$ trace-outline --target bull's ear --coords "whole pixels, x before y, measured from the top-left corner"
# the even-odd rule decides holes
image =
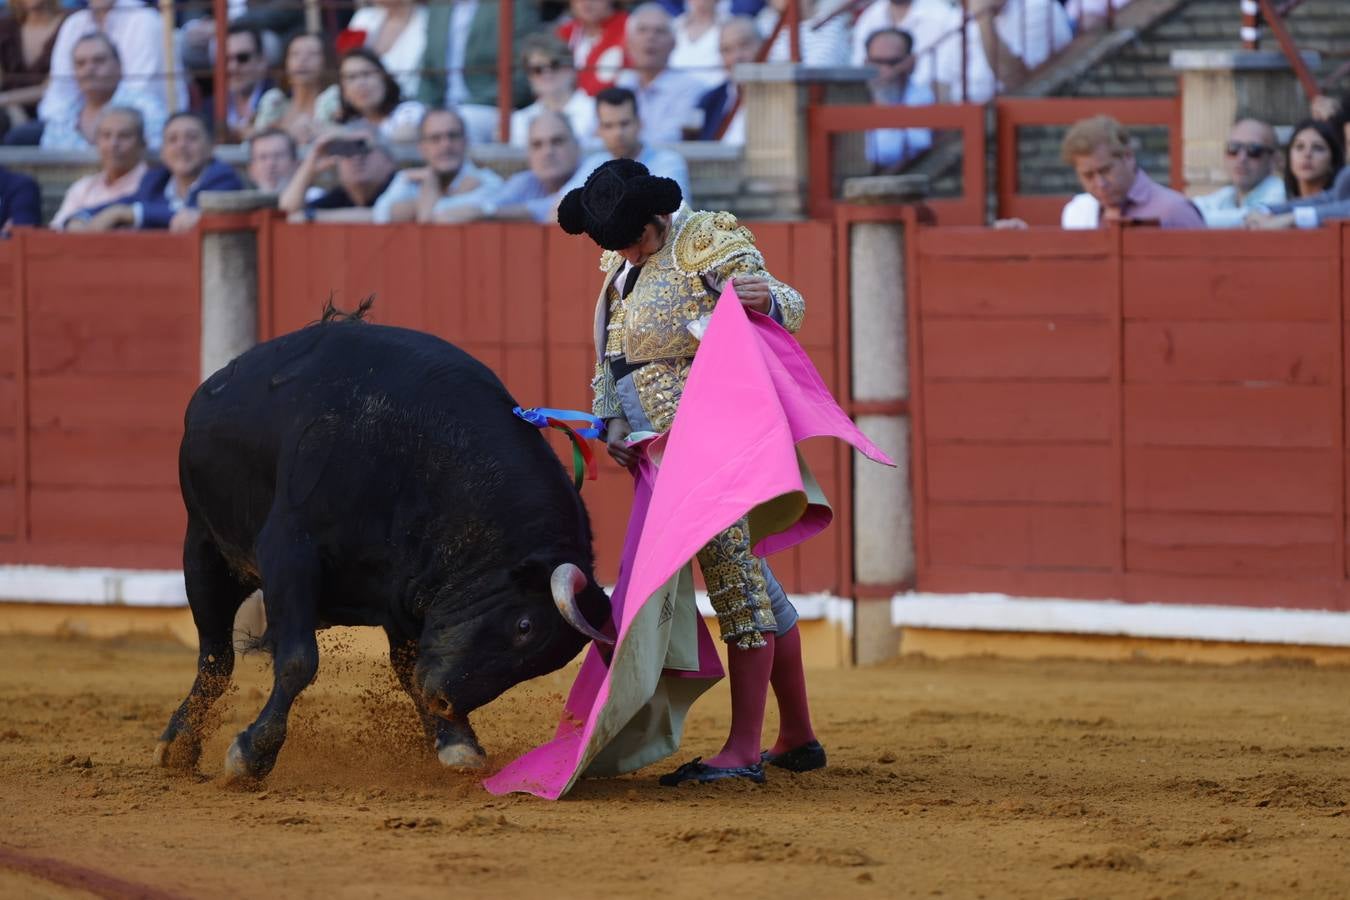
[[[535,553],[525,557],[514,565],[511,570],[511,578],[514,583],[522,587],[546,590],[553,570],[558,565],[560,561],[549,555],[541,553]]]

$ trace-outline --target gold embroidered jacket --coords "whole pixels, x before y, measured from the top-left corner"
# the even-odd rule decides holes
[[[772,277],[767,271],[751,232],[730,213],[682,210],[673,218],[671,234],[662,249],[646,261],[629,296],[620,301],[616,278],[624,259],[610,250],[601,255],[600,267],[607,273],[595,310],[596,371],[592,385],[594,414],[606,420],[623,415],[606,357],[622,355],[632,362],[649,362],[634,374],[640,397],[652,423],[661,430],[667,428],[698,342],[687,326],[711,313],[722,288],[735,276],[752,275],[768,278],[775,303],[785,327],[793,333],[801,327],[805,302],[798,291]]]

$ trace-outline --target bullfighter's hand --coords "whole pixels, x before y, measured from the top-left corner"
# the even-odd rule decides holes
[[[623,418],[613,418],[606,421],[607,450],[612,459],[620,465],[626,468],[630,468],[637,462],[637,451],[625,445],[625,440],[632,431],[631,425]]]
[[[771,284],[770,280],[761,276],[737,276],[732,279],[732,283],[743,306],[758,312],[767,314],[771,308],[772,302]]]

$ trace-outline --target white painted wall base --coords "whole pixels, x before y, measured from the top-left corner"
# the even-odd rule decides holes
[[[1012,597],[1000,594],[938,594],[911,592],[892,598],[892,621],[895,626],[940,629],[1114,635],[1136,637],[1325,646],[1350,646],[1350,613],[1344,612],[1119,602]]]
[[[177,570],[131,570],[123,569],[35,566],[0,566],[0,600],[45,603],[166,607],[183,607],[187,603],[182,572]]]

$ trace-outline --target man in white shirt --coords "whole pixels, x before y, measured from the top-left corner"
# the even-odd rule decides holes
[[[866,65],[866,44],[869,37],[876,32],[887,28],[902,30],[911,36],[913,43],[912,52],[916,59],[912,80],[934,91],[936,48],[950,44],[956,47],[960,46],[961,12],[942,0],[876,0],[863,11],[854,24],[852,41],[851,62],[856,66]]]
[[[1193,201],[1210,228],[1241,228],[1249,212],[1285,202],[1286,192],[1282,178],[1276,172],[1279,152],[1275,132],[1268,123],[1253,119],[1241,119],[1231,127],[1224,150],[1223,167],[1231,183],[1213,193],[1195,197]]]
[[[967,0],[968,21],[966,28],[964,85],[962,78],[962,45],[960,41],[944,41],[937,54],[936,78],[939,83],[938,96],[944,101],[985,103],[1001,91],[1013,88],[1026,81],[1032,71],[1072,41],[1072,31],[1067,14],[1056,0]]]
[[[619,158],[630,159],[642,163],[652,174],[674,180],[679,186],[683,197],[690,198],[688,164],[680,154],[667,148],[654,147],[642,138],[642,120],[639,115],[633,92],[621,87],[610,87],[599,92],[596,97],[598,134],[606,150],[592,154],[584,159],[573,177],[558,193],[564,196],[572,190],[583,186],[588,176],[603,163]]]
[[[96,128],[103,109],[114,106],[135,108],[142,116],[144,134],[149,135],[151,150],[158,150],[166,116],[158,95],[133,86],[125,80],[117,48],[105,33],[93,32],[76,41],[71,53],[76,93],[68,105],[44,119],[39,142],[41,147],[50,150],[85,150],[93,148]]]
[[[477,167],[468,158],[469,135],[465,120],[454,110],[430,110],[424,117],[419,129],[419,150],[426,163],[424,167],[401,170],[373,205],[372,220],[379,224],[407,221],[430,222],[455,220],[451,213],[456,206],[475,204],[488,198],[500,188],[502,180],[495,172]]]
[[[634,68],[620,74],[616,84],[632,91],[636,98],[638,115],[643,125],[642,139],[648,143],[670,143],[682,141],[686,127],[696,132],[701,123],[696,105],[708,87],[699,77],[670,69],[668,63],[675,41],[670,14],[656,2],[639,5],[628,17],[626,29],[626,47]]]

